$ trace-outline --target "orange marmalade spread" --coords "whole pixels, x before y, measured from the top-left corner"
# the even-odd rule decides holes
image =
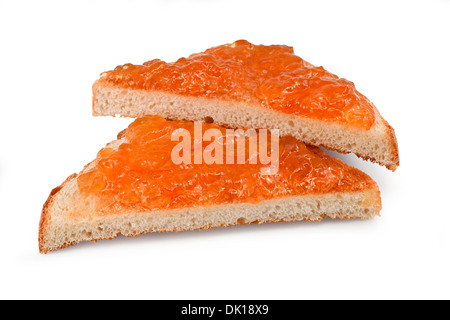
[[[278,169],[275,174],[263,174],[261,169],[271,164],[251,163],[248,151],[243,164],[228,164],[226,160],[221,164],[193,163],[174,163],[172,155],[174,148],[181,143],[182,139],[173,139],[174,134],[182,130],[190,135],[192,141],[195,136],[195,125],[200,125],[203,133],[210,129],[215,129],[227,138],[228,130],[213,123],[198,123],[166,120],[158,116],[147,116],[135,120],[121,135],[123,140],[119,147],[107,146],[99,152],[94,166],[80,174],[77,181],[81,192],[100,195],[108,206],[125,207],[129,206],[149,211],[161,209],[169,209],[235,203],[254,203],[266,199],[274,199],[287,196],[345,191],[359,191],[372,187],[376,183],[365,174],[356,169],[346,165],[340,160],[326,155],[321,149],[308,146],[290,136],[280,137],[278,143]],[[209,141],[196,137],[197,141],[189,144],[192,156],[197,151],[204,152],[214,140]],[[226,156],[226,139],[220,140]],[[268,146],[269,153],[274,150],[271,142]],[[233,152],[233,156],[237,157],[239,152]],[[259,130],[256,136],[261,137]]]
[[[368,130],[374,125],[375,118],[374,107],[368,99],[357,91],[353,83],[328,72],[322,67],[316,67],[294,54],[292,47],[281,45],[254,45],[244,40],[240,40],[233,43],[211,48],[201,53],[193,54],[187,58],[181,58],[172,64],[156,59],[140,65],[127,64],[102,74],[101,80],[111,85],[117,85],[127,88],[162,91],[176,94],[241,102],[258,105],[278,111],[310,118],[334,122]]]

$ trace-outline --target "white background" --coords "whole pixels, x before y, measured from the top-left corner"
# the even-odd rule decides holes
[[[0,298],[51,299],[411,299],[450,298],[449,136],[450,82],[450,1],[425,0],[421,1],[163,1],[0,1],[0,126],[1,132],[0,171]],[[46,255],[38,253],[38,225],[42,206],[51,190],[94,158],[100,149],[130,123],[131,119],[92,117],[91,112],[91,86],[101,72],[125,63],[140,63],[155,58],[171,61],[209,47],[232,42],[238,39],[246,39],[257,44],[286,44],[294,47],[296,55],[354,82],[359,90],[372,100],[396,131],[400,149],[401,165],[395,173],[350,155],[340,158],[366,172],[379,184],[383,202],[381,216],[369,221],[324,221],[320,223],[286,223],[167,234],[154,234],[82,244]]]

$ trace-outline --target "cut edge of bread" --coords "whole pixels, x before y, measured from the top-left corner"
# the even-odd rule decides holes
[[[341,124],[318,120],[280,112],[259,106],[244,103],[199,97],[186,96],[164,92],[133,89],[125,89],[118,86],[113,86],[99,79],[93,86],[93,116],[108,116],[139,117],[147,115],[159,115],[166,118],[173,119],[196,121],[212,120],[219,125],[237,128],[265,128],[270,130],[278,129],[281,136],[290,135],[306,143],[343,153],[353,153],[362,158],[380,164],[393,171],[399,166],[399,158],[398,147],[394,129],[382,117],[374,105],[375,123],[369,130],[360,129]]]

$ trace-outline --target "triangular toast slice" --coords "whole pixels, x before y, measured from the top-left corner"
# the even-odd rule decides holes
[[[379,214],[381,207],[380,193],[376,183],[367,175],[335,158],[329,156],[317,147],[310,147],[290,136],[277,138],[274,134],[253,130],[230,130],[212,123],[196,123],[178,120],[170,121],[158,116],[147,116],[135,120],[129,127],[118,135],[118,140],[109,143],[98,154],[97,158],[86,166],[80,173],[69,176],[63,184],[52,191],[43,208],[39,232],[39,249],[42,254],[72,245],[79,242],[113,238],[119,235],[134,236],[149,232],[164,232],[223,227],[232,225],[301,220],[318,221],[325,217],[344,219],[355,218],[367,219]],[[224,151],[222,164],[217,156],[220,150]],[[257,141],[259,145],[255,150],[249,146]],[[261,141],[267,141],[265,152]]]
[[[211,118],[216,123],[236,128],[258,128],[279,129],[281,135],[291,135],[306,143],[345,153],[353,152],[361,158],[368,159],[395,170],[400,163],[396,138],[393,129],[369,100],[356,89],[353,83],[328,72],[323,67],[316,67],[295,55],[291,47],[279,45],[255,45],[243,40],[232,43],[212,48],[171,63],[155,60],[149,61],[141,65],[124,64],[111,71],[104,72],[93,86],[93,114],[97,116],[115,116],[138,117],[157,114],[167,118],[200,121]]]

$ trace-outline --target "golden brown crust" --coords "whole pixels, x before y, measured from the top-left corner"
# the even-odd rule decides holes
[[[66,180],[59,186],[55,188],[51,191],[49,196],[45,203],[44,203],[41,215],[39,229],[39,247],[40,253],[47,253],[56,249],[51,250],[45,247],[45,240],[44,238],[47,227],[51,218],[51,216],[49,212],[52,205],[55,199],[56,194],[73,179],[77,178],[78,174],[74,173],[65,179]],[[92,161],[83,167],[83,171],[92,164],[95,160]],[[79,242],[68,244],[57,249],[60,249],[77,243]]]
[[[45,248],[44,238],[45,232],[51,218],[49,212],[49,210],[54,201],[56,194],[71,180],[77,176],[75,172],[67,178],[61,185],[55,188],[51,191],[49,196],[45,203],[44,203],[41,215],[39,227],[39,250],[42,254],[51,251]]]
[[[120,131],[117,136],[118,141],[119,140],[126,136],[127,129],[123,129],[125,130]]]
[[[400,160],[399,153],[398,144],[394,129],[389,124],[386,120],[383,119],[384,122],[387,129],[387,136],[392,147],[391,149],[392,151],[391,155],[394,160],[394,164],[387,168],[393,171],[397,170],[396,169],[400,164]]]

